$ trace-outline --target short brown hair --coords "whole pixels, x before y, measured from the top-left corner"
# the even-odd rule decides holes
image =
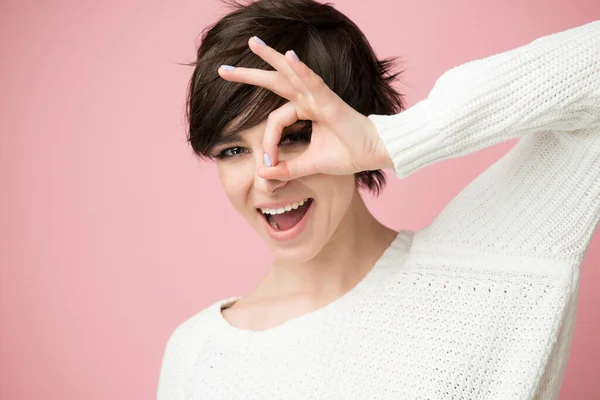
[[[233,135],[257,125],[267,118],[270,112],[289,101],[262,87],[227,81],[219,76],[217,70],[221,64],[273,70],[273,68],[249,49],[247,42],[249,38],[256,35],[282,54],[293,48],[302,61],[323,79],[326,84],[342,99],[361,114],[395,114],[405,109],[402,95],[390,85],[403,71],[391,73],[395,58],[379,60],[362,32],[351,20],[328,3],[322,4],[312,0],[261,0],[244,4],[234,0],[222,0],[232,11],[215,23],[203,30],[195,61],[188,64],[195,67],[188,86],[186,116],[189,127],[187,139],[195,153],[201,158],[213,159],[210,154],[218,140],[223,137]],[[384,173],[380,170],[356,172],[355,181],[358,186],[367,188],[377,196],[386,184]]]

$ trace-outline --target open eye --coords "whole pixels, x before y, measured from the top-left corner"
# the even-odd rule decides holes
[[[312,131],[312,125],[309,121],[302,129],[298,131],[292,132],[284,136],[280,141],[279,145],[285,144],[285,145],[289,144],[304,143],[310,143],[311,139]]]
[[[310,142],[310,134],[307,135],[306,133],[299,132],[297,133],[291,133],[287,135],[282,139],[281,140],[279,144],[281,145],[290,144],[295,144],[300,142],[302,143],[306,143]]]
[[[216,155],[215,158],[220,159],[224,159],[234,157],[242,153],[244,148],[240,147],[231,147],[223,150]]]

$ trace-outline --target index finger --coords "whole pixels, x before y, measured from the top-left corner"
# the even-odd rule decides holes
[[[265,152],[265,165],[268,167],[277,165],[278,161],[278,147],[282,133],[284,128],[291,125],[298,120],[298,115],[294,103],[288,102],[269,114],[263,137],[263,149]]]

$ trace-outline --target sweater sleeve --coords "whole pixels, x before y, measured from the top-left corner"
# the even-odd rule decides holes
[[[209,332],[204,325],[206,310],[189,318],[178,326],[171,334],[168,339],[163,353],[162,362],[160,367],[157,391],[157,400],[184,400],[186,387],[197,356],[208,338]]]
[[[521,47],[454,67],[439,77],[427,98],[397,115],[370,115],[394,163],[396,176],[403,178],[424,167],[438,161],[467,154],[513,138],[522,137],[511,150],[478,176],[456,196],[421,234],[432,249],[475,249],[489,253],[504,253],[581,259],[586,250],[600,215],[600,20],[584,25],[539,38]]]
[[[157,400],[184,400],[184,379],[186,371],[183,367],[181,360],[181,341],[178,336],[181,334],[179,330],[175,330],[168,339],[163,354],[162,363],[160,368],[157,392]]]

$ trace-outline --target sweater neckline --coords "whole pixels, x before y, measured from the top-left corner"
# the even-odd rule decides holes
[[[218,300],[209,307],[209,313],[216,322],[219,328],[220,333],[234,335],[238,338],[242,336],[256,337],[262,335],[267,335],[277,334],[280,332],[299,332],[305,329],[310,329],[311,324],[342,308],[355,300],[358,294],[363,292],[374,284],[382,280],[382,275],[386,275],[389,266],[393,266],[394,263],[385,262],[391,259],[396,259],[391,255],[400,251],[406,251],[406,246],[411,244],[413,232],[405,230],[401,230],[392,241],[376,261],[367,274],[351,289],[341,296],[323,306],[288,320],[271,328],[260,330],[252,330],[238,327],[233,325],[225,319],[221,312],[222,308],[226,308],[236,301],[242,298],[242,296],[234,296]]]

